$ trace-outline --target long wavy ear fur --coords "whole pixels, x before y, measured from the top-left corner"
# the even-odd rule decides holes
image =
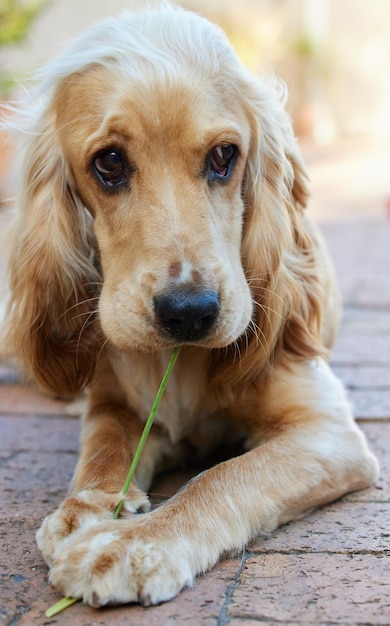
[[[257,379],[288,354],[293,358],[312,358],[326,352],[321,339],[322,313],[325,297],[319,274],[318,248],[309,231],[304,212],[308,198],[306,171],[300,157],[289,119],[284,109],[285,94],[280,85],[258,82],[249,77],[239,91],[243,98],[242,105],[251,124],[251,145],[243,193],[246,204],[242,245],[242,261],[251,290],[254,304],[252,324],[240,343],[240,350],[233,346],[230,354],[222,351],[212,365],[215,387],[242,385]],[[240,363],[234,362],[239,352]]]
[[[43,113],[35,114],[28,130],[24,129],[24,155],[21,186],[23,190],[15,220],[11,228],[9,330],[9,340],[28,373],[36,378],[42,385],[58,394],[65,395],[77,393],[93,375],[99,334],[95,317],[97,288],[100,280],[94,255],[90,218],[74,188],[56,143],[54,112],[49,109]]]

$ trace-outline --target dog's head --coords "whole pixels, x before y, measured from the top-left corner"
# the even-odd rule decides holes
[[[25,111],[26,148],[23,164],[23,190],[11,261],[13,337],[17,350],[41,382],[60,392],[76,391],[93,377],[95,360],[105,340],[125,351],[154,351],[185,343],[217,350],[242,341],[248,365],[240,369],[244,377],[253,367],[253,354],[262,368],[283,334],[283,343],[305,347],[313,344],[319,315],[298,316],[303,292],[300,273],[307,272],[310,244],[300,220],[306,201],[305,178],[288,120],[283,110],[283,95],[273,86],[248,75],[221,31],[202,18],[182,10],[166,8],[106,21],[81,38],[45,70],[37,102]]]

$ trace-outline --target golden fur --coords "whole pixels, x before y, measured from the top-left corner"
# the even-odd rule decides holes
[[[10,339],[28,372],[47,388],[59,394],[75,394],[88,385],[88,411],[82,422],[81,451],[69,497],[44,522],[37,539],[51,570],[51,580],[64,594],[82,598],[92,605],[138,601],[148,605],[170,599],[229,550],[238,550],[260,532],[267,531],[351,490],[367,487],[376,476],[377,465],[354,421],[343,390],[324,360],[335,335],[339,311],[333,278],[321,239],[305,214],[308,194],[306,176],[284,107],[285,93],[280,84],[254,78],[243,68],[223,34],[201,17],[166,5],[157,10],[125,15],[95,26],[43,71],[39,88],[19,112],[18,126],[24,139],[20,204],[14,226],[10,267]],[[201,455],[234,438],[243,438],[248,451],[199,475],[172,499],[149,513],[146,493],[156,472],[186,458],[189,442]],[[127,500],[123,520],[111,519],[128,467],[173,345],[183,347]]]

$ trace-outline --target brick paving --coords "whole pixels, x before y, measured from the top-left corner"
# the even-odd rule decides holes
[[[47,581],[47,569],[35,544],[34,536],[43,516],[54,508],[64,496],[75,465],[78,440],[80,403],[68,403],[43,395],[35,388],[21,386],[16,371],[6,365],[0,366],[0,524],[1,540],[0,563],[0,624],[6,626],[28,626],[54,624],[78,626],[121,626],[185,624],[189,626],[251,626],[284,624],[292,626],[359,625],[390,625],[390,303],[390,220],[384,214],[323,224],[323,229],[334,258],[345,304],[345,313],[340,335],[332,357],[334,368],[348,387],[357,417],[381,463],[381,477],[371,489],[352,494],[276,531],[268,538],[259,538],[241,554],[223,561],[170,603],[145,609],[136,605],[96,610],[77,604],[55,618],[45,618],[44,611],[60,597]],[[160,481],[154,488],[157,493],[171,494],[184,477],[175,473]]]

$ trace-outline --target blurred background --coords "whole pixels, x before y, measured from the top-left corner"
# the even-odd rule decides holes
[[[289,109],[310,173],[313,197],[311,212],[320,220],[350,219],[368,214],[372,216],[390,212],[390,0],[193,0],[183,0],[176,3],[201,13],[220,25],[226,32],[244,63],[255,73],[274,73],[282,77],[289,87]],[[147,3],[137,0],[0,0],[0,105],[16,95],[20,84],[30,71],[42,65],[63,49],[69,39],[87,28],[91,23],[129,8],[139,8]],[[4,134],[0,138],[0,197],[3,202],[14,192],[9,166],[12,156],[12,144]]]

